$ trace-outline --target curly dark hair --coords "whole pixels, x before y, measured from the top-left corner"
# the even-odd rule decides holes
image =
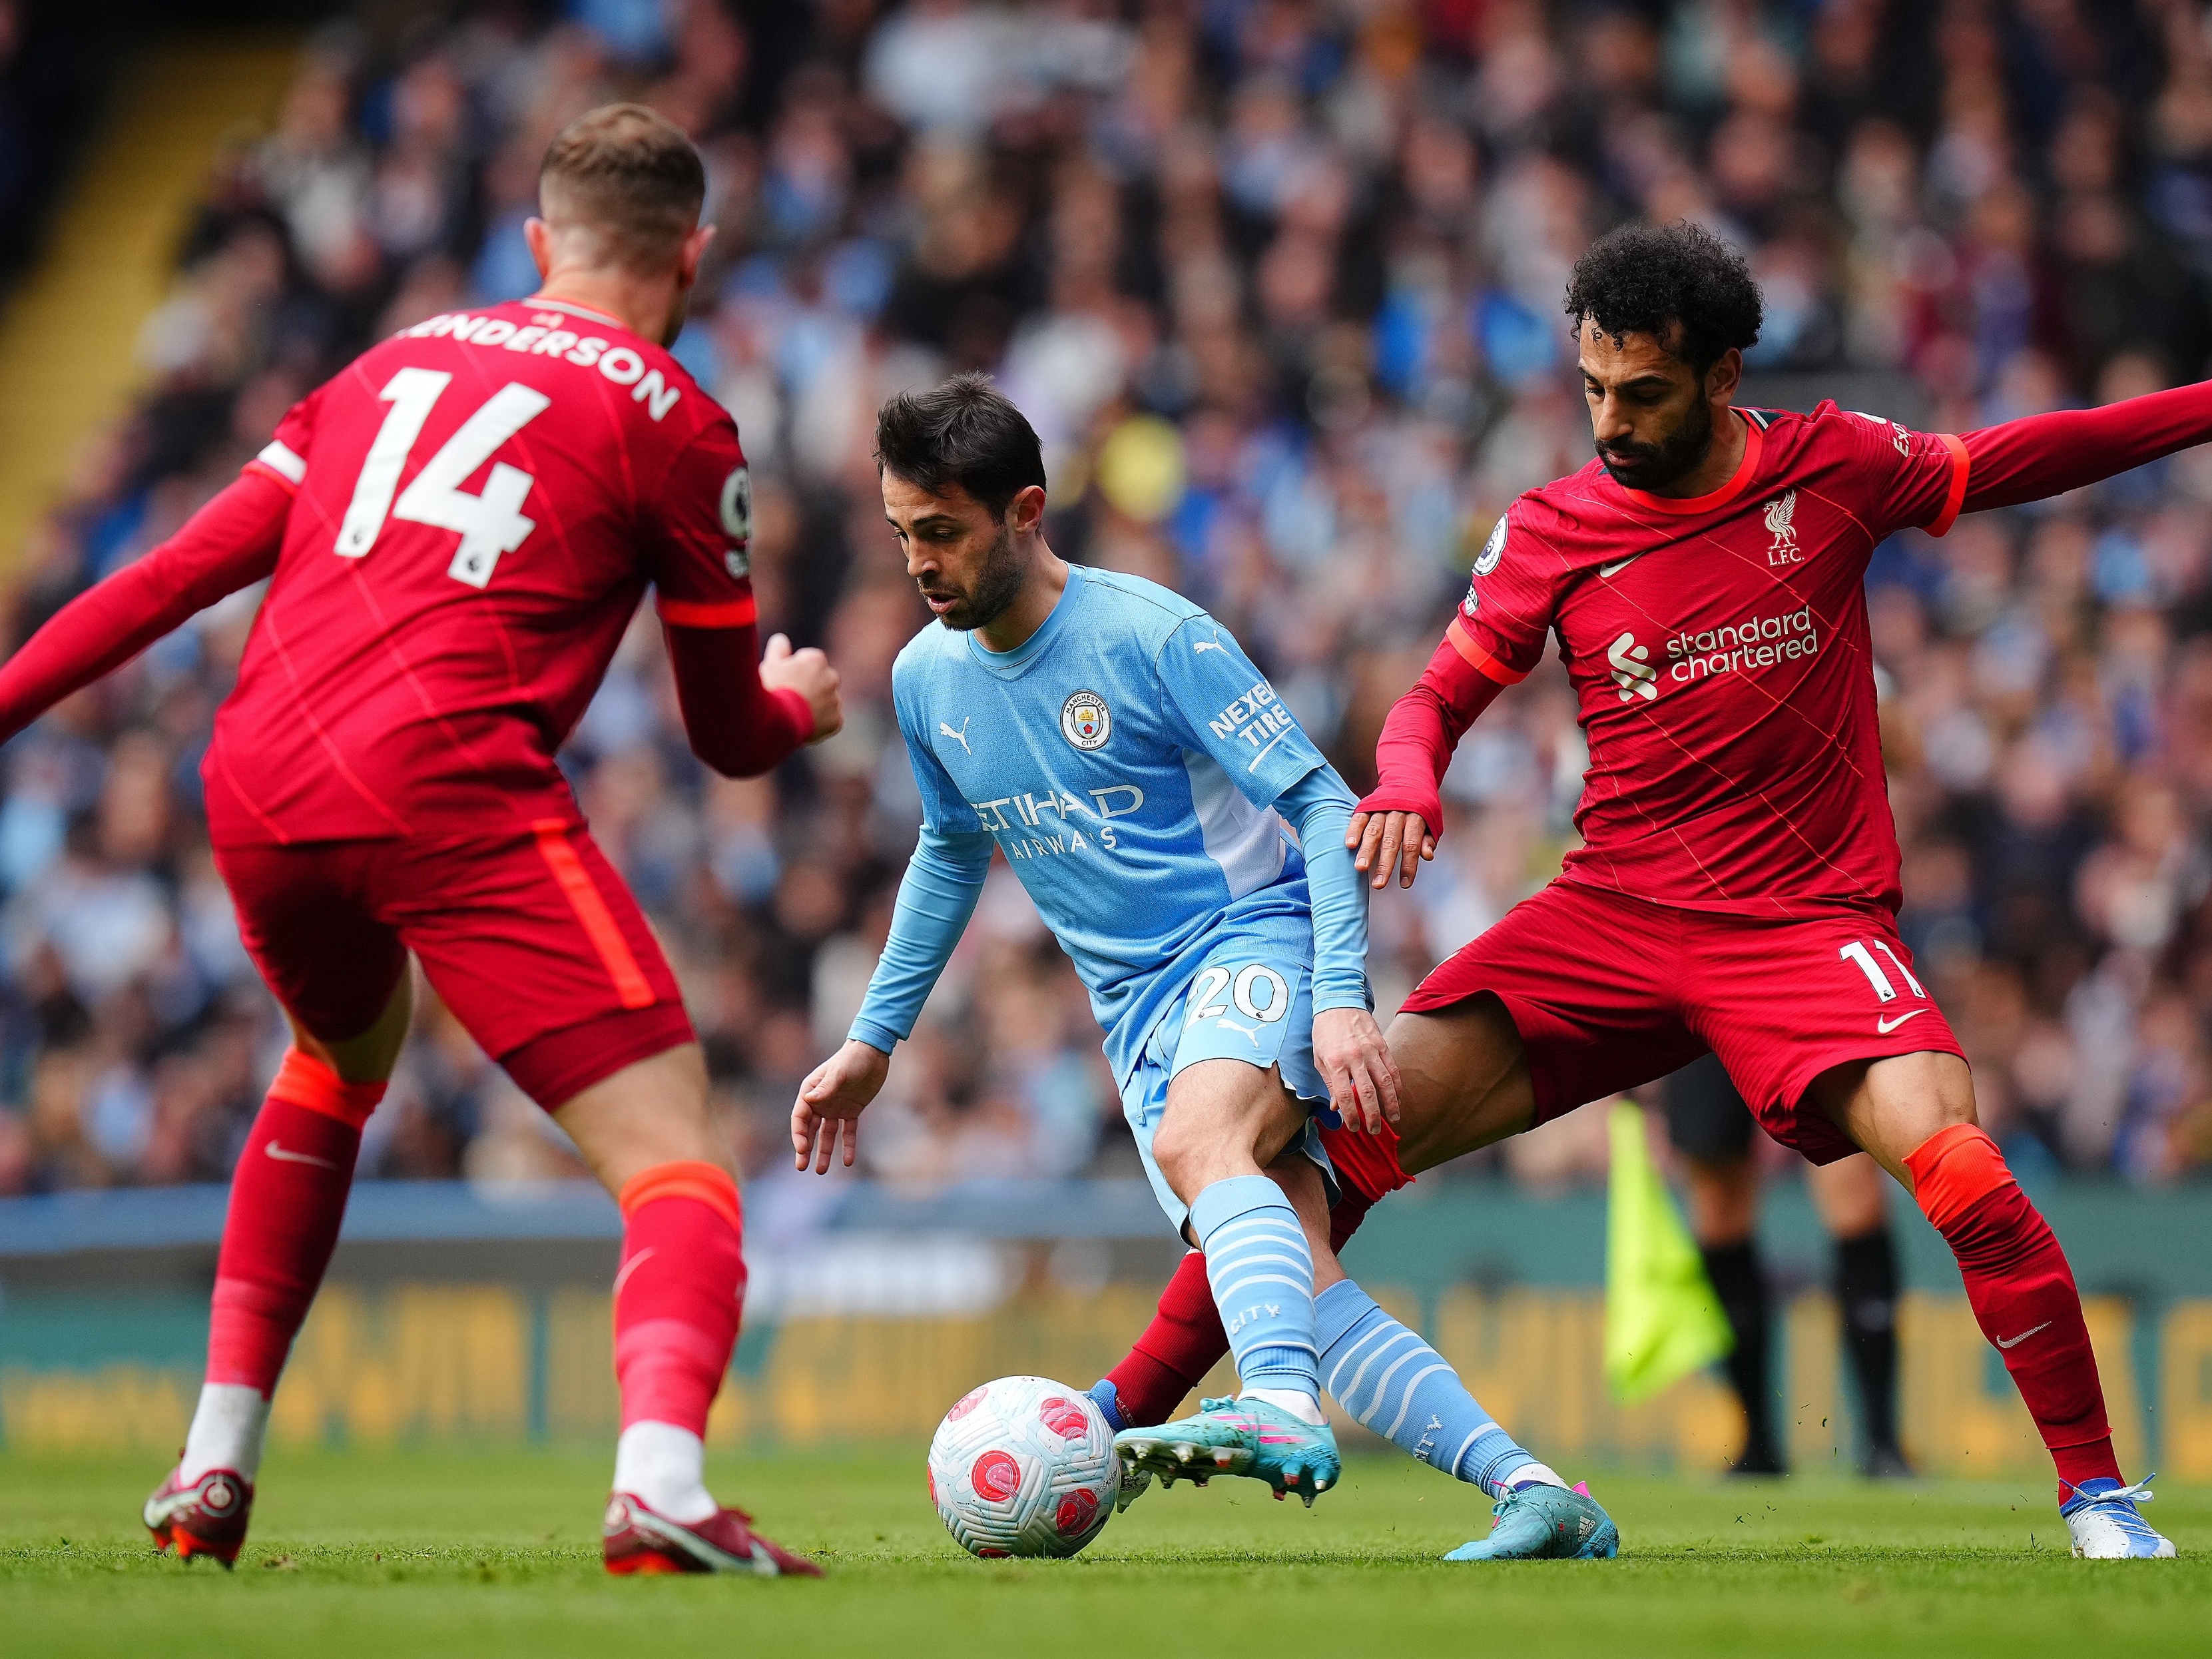
[[[1564,308],[1577,330],[1586,317],[1618,344],[1630,332],[1649,332],[1702,377],[1729,348],[1746,349],[1758,341],[1763,318],[1762,298],[1742,253],[1693,222],[1680,221],[1669,225],[1625,224],[1595,240],[1572,267]],[[1681,325],[1679,338],[1671,337],[1674,323]]]

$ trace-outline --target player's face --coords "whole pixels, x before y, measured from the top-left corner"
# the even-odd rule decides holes
[[[885,514],[904,552],[907,568],[933,612],[949,627],[964,632],[988,625],[1012,606],[1022,586],[1027,562],[1014,543],[1012,523],[1020,509],[1019,497],[1003,520],[956,483],[946,495],[934,495],[886,470],[881,477]]]
[[[1633,489],[1662,490],[1703,461],[1713,440],[1713,422],[1706,378],[1664,349],[1657,337],[1634,331],[1616,340],[1585,319],[1579,336],[1579,363],[1598,459],[1617,482]]]

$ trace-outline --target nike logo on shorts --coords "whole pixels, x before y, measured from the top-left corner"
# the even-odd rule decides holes
[[[1643,556],[1639,553],[1613,563],[1601,566],[1598,573],[1601,578],[1612,578]]]
[[[331,1161],[309,1154],[285,1149],[274,1139],[264,1144],[264,1154],[274,1161],[309,1164],[334,1171],[338,1166]]]
[[[1996,1345],[2002,1350],[2009,1351],[2042,1330],[2048,1328],[2052,1322],[2047,1321],[2009,1340],[1996,1339]]]
[[[1887,1035],[1907,1022],[1928,1012],[1928,1008],[1923,1007],[1900,1015],[1893,1018],[1878,1018],[1877,1024],[1878,1034]]]

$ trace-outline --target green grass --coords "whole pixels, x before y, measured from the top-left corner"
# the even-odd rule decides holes
[[[717,1485],[784,1542],[818,1554],[831,1572],[823,1581],[611,1580],[598,1569],[595,1531],[606,1466],[599,1454],[425,1450],[276,1455],[266,1470],[254,1540],[234,1573],[155,1558],[134,1522],[137,1504],[160,1471],[149,1458],[0,1455],[0,1652],[13,1655],[282,1654],[291,1659],[428,1654],[565,1656],[855,1654],[878,1659],[1015,1655],[1444,1654],[1758,1655],[1764,1659],[1842,1654],[2202,1653],[2212,1649],[2212,1490],[2172,1490],[2153,1511],[2185,1553],[2178,1563],[2088,1564],[2070,1560],[2045,1481],[1871,1488],[1826,1479],[1746,1485],[1618,1474],[1597,1482],[1626,1540],[1619,1561],[1454,1567],[1435,1557],[1487,1526],[1466,1490],[1395,1458],[1354,1461],[1344,1486],[1309,1512],[1242,1481],[1151,1494],[1072,1563],[975,1563],[951,1545],[926,1501],[920,1454],[721,1459]]]

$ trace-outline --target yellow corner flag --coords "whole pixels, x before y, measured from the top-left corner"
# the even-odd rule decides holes
[[[1702,1266],[1700,1255],[1650,1156],[1641,1109],[1626,1103],[1613,1109],[1608,1124],[1611,1152],[1607,1218],[1607,1259],[1603,1361],[1607,1380],[1616,1398],[1627,1404],[1644,1399],[1731,1351],[1733,1335]]]

